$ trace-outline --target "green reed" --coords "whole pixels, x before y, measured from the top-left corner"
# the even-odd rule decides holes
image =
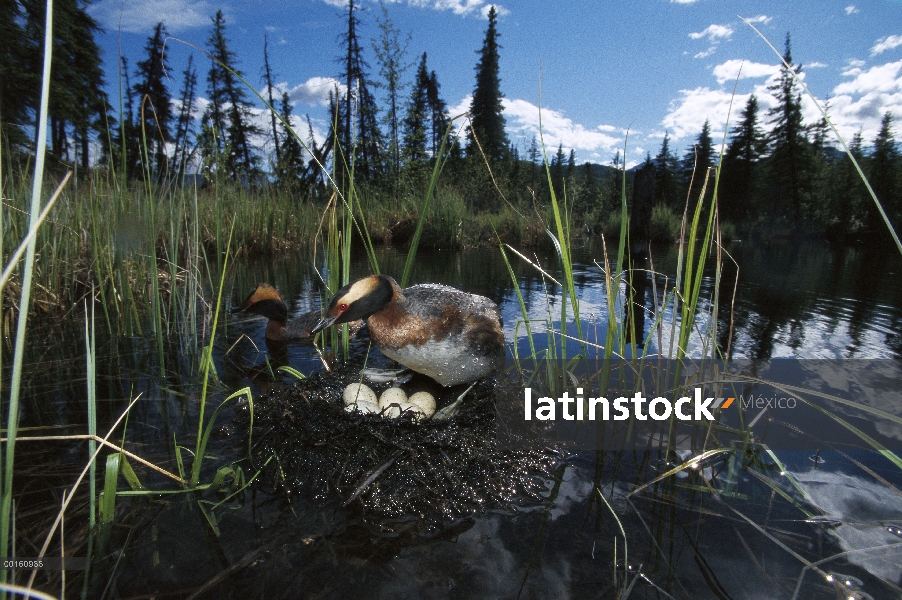
[[[2,449],[4,462],[2,474],[2,495],[0,499],[0,552],[5,556],[10,556],[10,537],[12,521],[13,485],[15,458],[15,448],[19,417],[19,399],[25,340],[37,243],[36,234],[39,224],[46,145],[46,131],[49,100],[51,57],[53,38],[53,0],[46,0],[44,54],[35,169],[33,180],[29,218],[29,238],[25,253],[19,309],[14,350],[7,422],[7,443]],[[0,572],[0,582],[6,583],[10,573],[5,569]]]

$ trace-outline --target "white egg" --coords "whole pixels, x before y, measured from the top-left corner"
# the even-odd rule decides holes
[[[409,401],[406,394],[402,389],[395,387],[391,387],[384,391],[381,396],[378,403],[381,408],[384,408],[394,403],[405,403]]]
[[[428,417],[435,413],[436,409],[436,403],[435,399],[431,393],[424,391],[419,391],[410,396],[409,402],[420,407],[424,416]]]
[[[361,402],[368,402],[377,405],[378,401],[376,395],[373,390],[364,384],[358,383],[352,383],[345,388],[343,394],[343,401],[345,405],[352,405]]]
[[[389,418],[397,418],[404,412],[413,413],[415,420],[419,420],[425,416],[424,412],[420,406],[407,402],[402,402],[398,403],[393,403],[384,408],[383,415]]]
[[[381,412],[381,410],[377,404],[366,401],[359,401],[355,404],[350,404],[345,407],[346,412],[356,412],[377,414]]]

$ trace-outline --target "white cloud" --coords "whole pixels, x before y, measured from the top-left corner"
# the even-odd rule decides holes
[[[422,8],[429,8],[441,11],[450,11],[459,16],[468,16],[472,14],[480,14],[483,18],[487,18],[490,9],[493,4],[499,16],[504,16],[510,14],[510,11],[503,6],[482,0],[406,0],[406,3],[410,6]],[[338,7],[346,7],[349,1],[345,0],[321,0],[327,4]],[[396,3],[404,0],[389,0],[389,3]]]
[[[823,68],[827,68],[828,64],[815,61],[816,62],[807,63],[803,65],[805,69]]]
[[[844,8],[844,10],[846,15],[851,15],[859,12],[855,5],[850,5]]]
[[[843,136],[848,142],[856,132],[861,131],[865,141],[873,140],[879,130],[881,118],[887,112],[891,112],[895,115],[902,115],[902,60],[896,62],[875,66],[867,70],[851,69],[843,73],[853,79],[841,83],[834,88],[830,103],[829,114]]]
[[[775,75],[780,71],[779,66],[736,59],[732,59],[715,66],[712,72],[719,84],[723,84],[728,81],[732,81],[736,80],[737,76],[741,79],[765,77],[771,77]]]
[[[588,161],[606,163],[618,149],[622,154],[623,138],[623,129],[612,125],[604,124],[589,128],[568,118],[560,111],[545,107],[541,108],[541,139],[539,124],[539,107],[527,100],[502,98],[503,112],[509,137],[514,140],[518,139],[529,140],[534,136],[541,142],[543,138],[547,153],[554,153],[559,145],[563,145],[565,153],[575,149],[579,162]],[[472,102],[472,96],[467,95],[457,105],[449,107],[449,114],[456,116],[469,110]],[[462,119],[454,122],[458,128],[466,126],[468,121]]]
[[[876,44],[871,49],[871,55],[872,57],[880,54],[886,51],[891,50],[902,45],[902,35],[891,35],[878,39]]]
[[[705,58],[715,53],[720,42],[731,37],[734,31],[729,25],[724,25],[712,24],[702,31],[689,33],[689,37],[694,40],[707,38],[710,44],[707,50],[701,51],[695,54],[693,58]]]
[[[833,93],[838,95],[849,94],[885,93],[902,92],[902,80],[899,76],[902,65],[902,60],[873,67],[866,70],[855,73],[855,78],[851,81],[841,83],[834,88]],[[853,74],[848,71],[843,74]]]
[[[830,94],[828,114],[847,143],[860,130],[866,142],[870,142],[877,134],[883,114],[889,112],[902,116],[902,60],[865,69],[855,65],[842,73],[848,79],[835,87]],[[713,89],[703,86],[690,90],[681,90],[678,97],[672,100],[667,114],[660,122],[675,141],[690,139],[698,134],[705,120],[709,118],[712,129],[723,128],[731,99],[733,103],[730,127],[734,125],[750,94],[732,96],[731,90]],[[759,101],[761,126],[767,131],[770,127],[767,111],[777,105],[768,88],[779,75],[778,67],[747,62],[748,72],[743,67],[743,77],[769,77],[755,86],[751,93],[756,94]],[[821,113],[807,94],[802,94],[802,110],[805,123],[814,123],[821,119]],[[721,84],[735,76],[739,61],[727,61],[715,68],[713,74]],[[828,102],[824,99],[817,99],[822,106]]]
[[[692,4],[696,2],[698,0],[670,0],[671,3],[684,4]]]
[[[690,33],[689,36],[692,39],[698,39],[706,37],[713,43],[718,42],[723,39],[728,39],[735,31],[728,25],[722,25],[712,24],[702,31]]]
[[[330,77],[318,77],[310,77],[308,80],[289,89],[286,84],[280,84],[279,88],[285,88],[293,102],[299,102],[313,106],[328,106],[329,102],[329,93],[334,90],[337,85],[339,88],[339,92],[343,94],[345,88],[338,80]]]
[[[121,30],[126,32],[151,34],[154,26],[162,20],[171,34],[192,28],[209,26],[216,9],[205,0],[144,0],[140,2],[122,2],[118,0],[102,0],[89,8],[89,13],[110,31],[119,31],[121,21]]]
[[[738,95],[733,97],[731,92],[720,90],[713,90],[707,87],[700,87],[692,90],[680,90],[680,97],[671,102],[668,113],[661,122],[674,141],[693,138],[701,131],[705,120],[708,120],[712,130],[712,138],[716,140],[723,135],[716,130],[721,130],[726,122],[731,100],[733,100],[733,120],[748,98],[748,95]]]
[[[759,15],[754,17],[748,18],[747,21],[751,23],[757,23],[768,24],[772,19],[772,17],[764,15]]]
[[[593,129],[587,128],[565,116],[562,112],[547,108],[542,108],[541,113],[542,136],[549,152],[562,143],[566,151],[572,148],[576,151],[581,162],[594,154],[600,157],[612,153],[623,144],[623,136],[613,136],[597,127]],[[506,98],[502,100],[504,107],[504,115],[507,121],[507,129],[515,134],[530,137],[534,134],[539,137],[539,107],[525,100]]]

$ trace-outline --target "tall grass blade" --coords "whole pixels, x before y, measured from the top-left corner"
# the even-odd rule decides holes
[[[435,187],[440,174],[445,163],[443,159],[447,142],[450,136],[452,127],[454,120],[464,117],[466,113],[457,116],[449,121],[438,152],[434,158],[435,162],[426,195],[420,211],[420,217],[410,244],[403,272],[400,283],[402,289],[406,287],[413,267],[419,242],[425,222],[425,218],[434,197]]]
[[[201,468],[208,434],[204,435],[203,431],[204,425],[204,417],[210,372],[213,367],[213,350],[222,300],[223,291],[232,239],[235,224],[233,219],[231,226],[222,266],[209,340],[203,351],[202,360],[202,391],[200,401],[196,447],[191,473],[190,486],[196,486],[199,482]],[[211,426],[216,414],[218,407],[211,420]]]
[[[3,451],[4,467],[2,475],[2,497],[0,501],[0,555],[9,556],[10,530],[12,510],[12,488],[14,468],[15,446],[19,417],[19,399],[26,330],[31,297],[31,288],[36,250],[36,238],[32,232],[36,231],[39,219],[46,148],[47,124],[53,38],[53,0],[47,0],[45,9],[44,48],[41,94],[37,133],[36,159],[31,198],[29,231],[31,238],[27,244],[14,350],[7,422],[7,443]],[[0,582],[7,582],[9,572],[4,569],[0,572]]]

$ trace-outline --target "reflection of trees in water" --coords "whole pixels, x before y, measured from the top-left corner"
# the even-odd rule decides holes
[[[739,291],[735,302],[733,347],[749,358],[770,358],[777,343],[786,345],[804,356],[811,353],[806,346],[819,350],[835,336],[847,335],[850,341],[844,349],[834,349],[849,358],[873,353],[875,349],[869,345],[868,335],[876,331],[890,329],[891,333],[884,334],[888,349],[899,356],[899,344],[893,345],[900,332],[900,316],[889,316],[887,307],[902,307],[902,288],[890,273],[899,269],[899,257],[887,252],[868,252],[853,248],[835,249],[824,244],[810,243],[759,246],[752,243],[741,245],[732,252],[739,264]],[[720,298],[719,314],[722,329],[718,341],[723,349],[729,318],[732,281],[728,274],[736,268],[725,265]]]

